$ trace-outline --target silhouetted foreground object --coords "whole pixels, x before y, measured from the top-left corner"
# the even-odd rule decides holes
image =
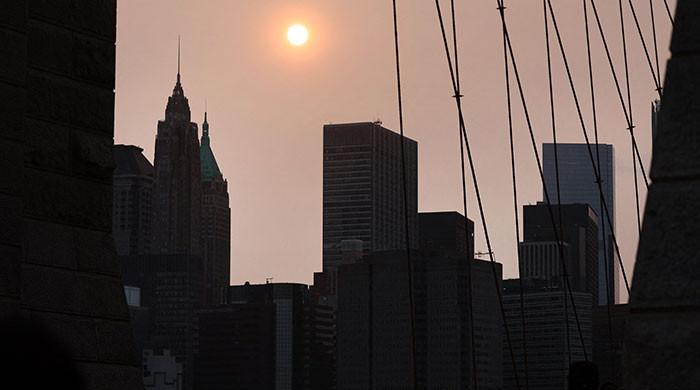
[[[0,319],[21,318],[19,336],[11,336],[18,325],[6,325],[1,342],[3,356],[29,359],[35,365],[17,388],[80,388],[81,381],[86,389],[142,389],[140,368],[135,353],[132,333],[120,273],[111,236],[112,150],[113,143],[116,6],[115,0],[4,1],[0,10],[0,109],[4,121],[0,129]],[[51,380],[51,386],[31,386],[31,380]],[[7,380],[7,366],[3,366],[3,381]],[[22,351],[14,355],[10,350],[18,348]],[[18,360],[12,364],[24,365]]]
[[[575,362],[570,365],[569,376],[569,390],[598,390],[598,370],[595,364],[588,362]]]
[[[697,215],[700,204],[700,25],[700,3],[696,0],[678,0],[671,47],[672,57],[668,63],[664,93],[654,146],[651,173],[652,183],[649,190],[630,299],[630,315],[625,342],[625,388],[634,390],[657,389],[683,389],[698,388],[700,381],[700,258],[700,220]]]
[[[18,388],[34,389],[49,388],[81,390],[85,388],[83,381],[73,361],[67,348],[51,334],[47,328],[43,327],[40,323],[19,317],[5,320],[0,323],[0,335],[3,351],[1,360],[4,384],[12,383],[19,384]]]

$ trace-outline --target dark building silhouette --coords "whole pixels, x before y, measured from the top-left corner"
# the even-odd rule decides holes
[[[529,388],[541,390],[559,390],[567,388],[569,369],[569,350],[571,353],[571,362],[581,362],[586,360],[583,351],[584,344],[590,359],[592,349],[592,294],[584,292],[574,292],[573,296],[583,335],[583,345],[580,338],[571,299],[564,291],[553,291],[546,285],[529,284],[523,296],[524,300],[525,324],[521,318],[521,303],[517,279],[504,282],[505,290],[503,300],[520,386],[516,383],[516,372],[513,368],[510,348],[504,336],[503,343],[503,390],[513,390],[523,388],[525,379],[525,358],[523,344],[523,324],[525,331]]]
[[[115,145],[113,151],[115,167],[113,175],[113,214],[112,233],[118,255],[133,255],[150,253],[152,236],[152,204],[153,166],[142,153],[144,149],[131,145]]]
[[[574,291],[587,292],[591,293],[597,303],[598,283],[598,219],[593,209],[588,204],[572,204],[552,205],[551,209],[557,226],[560,220],[559,214],[561,210],[561,231],[555,234],[552,224],[552,219],[547,205],[543,203],[535,205],[527,205],[523,207],[523,241],[520,245],[520,258],[525,278],[539,278],[550,281],[561,280],[563,270],[556,238],[561,233],[566,266],[571,286]]]
[[[616,212],[614,146],[609,144],[599,144],[596,152],[595,145],[591,146],[595,158],[600,155],[600,173],[603,196],[610,214],[610,224],[601,207],[600,198],[600,193],[591,162],[587,145],[570,143],[557,144],[557,151],[559,174],[559,187],[560,193],[557,192],[554,144],[547,143],[543,145],[543,168],[546,186],[552,203],[556,203],[559,195],[562,204],[588,204],[595,212],[598,217],[598,268],[597,275],[598,291],[594,295],[599,305],[605,305],[609,300],[614,304],[619,298],[619,268],[612,238],[612,234],[616,232],[615,213]],[[603,234],[605,234],[605,243],[608,248],[603,247]],[[610,299],[605,295],[609,293]]]
[[[306,285],[291,283],[273,283],[253,285],[247,284],[229,287],[223,304],[201,309],[198,314],[199,342],[198,362],[196,375],[198,388],[217,389],[221,388],[246,389],[333,389],[333,357],[332,342],[334,335],[332,309],[315,301]]]
[[[383,127],[378,123],[364,122],[362,123],[332,124],[324,125],[323,190],[323,270],[330,273],[331,290],[335,292],[335,273],[343,258],[340,245],[343,240],[362,240],[365,254],[372,251],[401,249],[406,247],[401,157],[401,136]],[[417,142],[405,137],[406,175],[408,200],[409,238],[414,248],[418,246],[417,237]]]
[[[629,315],[629,305],[625,305],[602,306],[594,308],[593,313],[593,362],[597,365],[599,373],[599,380],[601,384],[610,383],[622,388],[625,369],[623,358],[623,347],[625,339],[625,329]]]
[[[275,306],[274,302],[260,303],[250,303],[246,302],[221,305],[206,308],[198,311],[199,343],[199,354],[197,358],[196,377],[196,387],[204,389],[241,389],[275,389],[276,335],[276,325]]]
[[[151,355],[162,356],[166,349],[169,353],[182,368],[182,389],[191,389],[193,385],[194,357],[196,346],[197,331],[195,313],[202,306],[204,299],[204,276],[203,263],[200,257],[180,254],[178,255],[147,255],[125,256],[121,258],[124,266],[124,285],[140,288],[141,306],[148,308],[150,323],[147,340],[144,344],[146,349],[152,350]],[[148,375],[144,372],[144,383],[149,383],[145,380]]]
[[[0,269],[0,331],[3,342],[3,355],[11,360],[3,369],[5,384],[20,383],[19,387],[32,388],[50,387],[100,389],[110,388],[135,389],[141,386],[139,365],[136,357],[119,267],[112,239],[112,151],[114,131],[114,99],[116,2],[112,0],[99,1],[41,2],[19,0],[4,3],[0,12],[0,90],[3,124],[0,128]]]
[[[412,253],[416,343],[415,360],[417,375],[416,388],[464,388],[472,385],[472,351],[476,354],[477,367],[483,375],[477,383],[484,388],[499,388],[500,368],[493,369],[492,365],[501,363],[501,323],[496,303],[498,286],[494,286],[491,264],[476,260],[473,264],[475,282],[474,311],[475,322],[481,321],[475,329],[476,344],[472,350],[469,312],[469,262],[474,256],[467,252],[466,238],[473,237],[473,223],[457,213],[422,213],[418,215],[422,248]],[[411,334],[406,251],[380,251],[372,253],[357,263],[340,265],[338,273],[337,351],[338,389],[390,388],[411,388]],[[500,279],[500,263],[496,271]]]
[[[202,125],[203,132],[201,140],[200,154],[202,190],[201,232],[202,230],[205,283],[205,302],[212,303],[221,303],[224,289],[230,284],[230,212],[227,182],[223,177],[213,153],[209,133],[209,124],[207,120],[207,112]]]
[[[177,254],[202,255],[201,213],[202,209],[202,190],[200,160],[200,149],[197,124],[191,121],[190,107],[180,81],[180,74],[178,69],[177,80],[172,94],[168,99],[164,120],[158,121],[154,158],[155,176],[153,199],[154,218],[153,223],[153,253],[162,254]]]

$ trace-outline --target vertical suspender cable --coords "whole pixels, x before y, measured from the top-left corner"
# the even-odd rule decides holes
[[[621,31],[621,38],[623,54],[626,87],[627,99],[627,105],[629,114],[630,124],[628,129],[631,137],[633,172],[636,213],[636,218],[638,229],[638,233],[641,234],[640,198],[639,193],[637,167],[637,160],[635,154],[635,150],[634,143],[632,139],[634,136],[634,130],[633,107],[631,97],[631,91],[629,71],[629,67],[624,16],[622,0],[618,0],[619,6],[620,23]]]
[[[474,163],[461,105],[460,100],[456,100],[458,112],[460,131],[464,140],[464,144],[467,154],[473,186],[475,191],[476,198],[488,251],[495,285],[502,317],[504,322],[504,329],[514,371],[515,375],[516,387],[521,389],[518,377],[517,371],[510,333],[505,313],[505,308],[503,302],[503,298],[497,273],[495,260],[493,256],[493,252],[485,216],[485,214]],[[448,66],[454,93],[458,95],[457,85],[450,52],[439,0],[435,0],[436,10],[440,25],[445,53],[447,58]]]
[[[509,64],[506,37],[504,32],[503,39],[504,71],[506,90],[509,144],[510,148],[511,169],[513,198],[513,204],[515,227],[515,232],[519,278],[519,290],[520,310],[521,332],[523,353],[524,373],[525,389],[529,390],[529,374],[527,344],[527,337],[524,302],[523,265],[521,260],[520,241],[520,225],[518,207],[517,174],[516,169],[514,139],[513,130],[512,107],[511,89]]]
[[[591,100],[592,119],[593,123],[595,147],[597,175],[602,181],[600,154],[599,147],[598,126],[597,115],[596,96],[593,71],[592,55],[590,39],[590,35],[587,0],[582,0],[583,8],[586,41],[588,70]],[[601,222],[599,228],[601,229],[602,241],[603,265],[605,278],[606,308],[608,331],[608,338],[610,351],[614,351],[614,338],[612,325],[611,306],[612,302],[610,283],[610,273],[608,264],[609,260],[607,244],[607,240],[606,223],[604,219],[600,219]],[[616,360],[611,353],[610,365],[611,363],[612,372],[616,372]],[[603,211],[603,193],[599,191],[599,209]],[[598,304],[598,302],[594,302],[594,306]]]
[[[556,226],[554,213],[551,205],[552,203],[545,183],[543,170],[531,121],[528,108],[513,49],[506,23],[503,4],[502,0],[497,0],[498,8],[500,14],[502,26],[508,46],[508,50],[517,84],[518,90],[524,113],[531,142],[541,181],[543,185],[545,201],[552,226]],[[572,306],[574,316],[585,360],[588,361],[588,355],[579,318],[570,283],[569,284],[566,268],[566,263],[562,261],[561,266],[564,271],[565,276],[564,281],[565,287],[568,291]],[[560,261],[563,259],[563,249],[562,245],[558,245]],[[555,234],[555,242],[561,243],[557,229],[553,229]],[[556,23],[553,24],[556,30]]]
[[[471,243],[471,239],[468,228],[468,219],[467,196],[466,178],[464,152],[464,141],[458,128],[458,135],[460,143],[460,167],[462,186],[463,211],[465,220],[465,236],[467,248],[466,255],[466,264],[468,272],[467,288],[469,292],[468,308],[469,312],[470,334],[470,353],[471,359],[473,390],[478,389],[478,374],[475,347],[473,301],[473,296],[474,292],[473,285],[473,259],[469,258],[472,252]],[[462,98],[459,68],[459,61],[456,22],[456,13],[454,0],[450,0],[452,30],[454,63],[457,91],[453,97],[457,99],[457,103],[460,107]]]
[[[549,30],[549,26],[546,0],[543,0],[543,10],[547,68],[551,126],[552,130],[555,174],[558,221],[559,239],[563,241],[563,223],[561,203],[560,179],[556,125],[556,119],[554,99],[553,82]],[[566,288],[561,288],[564,295],[563,304],[563,310],[565,325],[565,332],[567,351],[567,355],[569,366],[572,362],[572,358],[570,334],[568,308],[566,293]],[[564,287],[565,280],[569,278],[566,272],[566,268],[562,268],[562,287]],[[562,262],[566,262],[565,252],[561,250]],[[557,242],[558,247],[564,244],[562,242]],[[557,229],[556,224],[551,227]],[[546,186],[546,182],[542,185]]]
[[[404,127],[400,70],[399,41],[396,0],[392,0],[393,21],[394,33],[395,59],[397,83],[398,112],[401,143],[401,159],[403,194],[406,255],[406,261],[408,277],[408,288],[410,319],[410,354],[411,378],[412,388],[415,389],[417,385],[416,350],[415,323],[415,308],[413,286],[413,264],[411,258],[410,231],[408,197],[407,176]]]

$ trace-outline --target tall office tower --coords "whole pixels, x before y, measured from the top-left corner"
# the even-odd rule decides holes
[[[588,204],[563,204],[551,206],[551,210],[557,225],[560,221],[559,214],[561,210],[561,231],[563,235],[559,237],[562,241],[566,268],[573,291],[588,292],[592,294],[595,301],[598,291],[598,219],[593,210]],[[562,272],[560,254],[556,239],[560,232],[555,233],[548,205],[543,203],[535,205],[527,205],[523,207],[523,241],[520,245],[520,252],[524,278],[539,278],[551,282],[561,281]]]
[[[189,104],[181,86],[179,68],[176,84],[166,106],[165,119],[158,122],[154,160],[155,172],[154,195],[153,200],[154,218],[153,223],[154,237],[152,245],[153,253],[160,254],[184,254],[201,255],[201,211],[202,201],[200,153],[197,124],[190,121],[191,115]]]
[[[473,223],[457,213],[422,213],[418,215],[422,250],[412,252],[413,276],[415,359],[417,382],[415,388],[466,388],[472,384],[472,351],[476,354],[479,385],[491,389],[499,388],[500,368],[486,367],[501,362],[501,324],[497,305],[493,305],[497,292],[490,264],[484,269],[480,260],[473,265],[475,322],[482,321],[475,331],[476,344],[472,350],[469,307],[468,262],[472,255],[466,256],[465,229],[469,229],[469,237],[473,236]],[[338,273],[337,356],[338,389],[394,388],[411,388],[411,307],[409,303],[408,276],[405,250],[372,252],[362,262],[340,265]]]
[[[152,202],[153,166],[143,154],[143,149],[132,145],[115,145],[113,149],[115,168],[113,176],[113,214],[112,233],[118,255],[133,255],[150,253],[152,234],[151,228],[152,212]]]
[[[230,217],[229,196],[227,186],[227,182],[223,177],[213,153],[209,133],[209,124],[207,120],[206,111],[202,127],[202,134],[200,152],[202,187],[202,198],[201,227],[202,231],[205,283],[205,303],[220,303],[223,296],[223,291],[230,283]]]
[[[324,390],[333,388],[332,367],[327,367],[333,360],[333,349],[327,347],[326,340],[332,337],[332,317],[327,315],[332,309],[315,301],[306,285],[293,283],[273,283],[254,285],[247,284],[228,287],[224,304],[204,308],[198,313],[199,347],[197,374],[198,388],[217,389],[299,389]]]
[[[604,198],[610,214],[610,225],[607,215],[602,212],[600,200],[600,192],[597,184],[586,144],[557,144],[557,152],[559,169],[560,197],[563,204],[577,203],[590,205],[599,219],[598,246],[598,281],[597,304],[602,305],[607,304],[609,295],[613,304],[618,300],[619,269],[611,234],[615,232],[615,212],[614,149],[612,144],[599,144],[598,151],[600,158],[600,175]],[[554,144],[546,143],[543,146],[543,167],[546,185],[551,203],[557,203],[557,193]],[[597,160],[595,145],[591,145],[594,156]],[[603,233],[605,237],[606,249],[603,244]],[[606,279],[608,285],[606,289]]]
[[[140,288],[141,306],[149,309],[150,327],[145,345],[146,349],[151,349],[156,356],[161,356],[163,350],[168,350],[182,368],[182,389],[188,390],[193,388],[194,355],[196,350],[196,310],[203,304],[203,265],[200,257],[181,254],[172,255],[141,255],[121,257],[124,269],[124,285]],[[144,372],[144,384],[148,386],[149,377]]]
[[[359,123],[324,125],[323,196],[323,270],[330,273],[331,290],[335,292],[335,275],[338,265],[343,263],[340,243],[344,240],[362,240],[365,254],[372,251],[405,249],[404,201],[401,156],[401,136],[376,123]],[[404,142],[409,229],[409,239],[413,248],[418,247],[416,222],[417,210],[417,143],[407,137]]]
[[[503,390],[503,355],[502,351],[503,335],[503,320],[499,304],[498,293],[502,286],[502,264],[498,263],[492,265],[490,261],[475,259],[472,264],[472,281],[474,320],[474,337],[475,341],[474,350],[476,360],[477,380],[476,388],[487,390]],[[495,280],[499,282],[496,286]],[[494,279],[494,270],[496,274]]]
[[[588,292],[573,293],[574,299],[583,337],[583,344],[579,335],[574,312],[570,297],[562,291],[551,291],[545,288],[539,290],[532,288],[524,293],[525,331],[526,349],[523,348],[523,324],[521,314],[520,295],[518,289],[506,289],[503,298],[506,318],[511,342],[510,347],[504,336],[503,343],[503,390],[513,390],[522,388],[525,378],[525,350],[527,354],[529,388],[541,390],[559,390],[568,388],[569,352],[572,362],[585,361],[583,345],[590,359],[592,351],[592,327],[591,323],[592,297]],[[511,358],[512,346],[520,387],[516,381],[516,375]],[[517,284],[516,280],[510,280],[513,284]],[[568,329],[567,317],[564,313],[568,313]]]
[[[4,1],[0,13],[0,87],[2,122],[0,137],[0,322],[3,355],[2,366],[4,386],[30,388],[136,389],[140,387],[139,364],[134,353],[133,341],[118,263],[111,236],[112,220],[112,182],[113,160],[116,15],[116,0],[70,2]]]

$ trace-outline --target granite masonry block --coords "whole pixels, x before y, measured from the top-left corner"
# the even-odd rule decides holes
[[[96,321],[91,318],[87,318],[75,315],[58,313],[36,312],[32,312],[31,317],[32,321],[38,321],[58,340],[69,349],[70,353],[75,359],[84,360],[95,361],[98,355],[96,346],[98,341],[96,327]]]
[[[20,247],[0,244],[0,296],[19,298],[21,290],[21,271],[20,267],[22,256]]]
[[[700,150],[700,133],[696,130],[700,128],[700,119],[696,113],[700,111],[700,79],[693,76],[700,73],[700,57],[693,56],[671,59],[668,63],[668,73],[659,121],[658,133],[655,139],[651,172],[651,176],[654,181],[665,180],[682,177],[700,177],[700,161],[697,157]]]
[[[14,0],[8,1],[2,3],[3,10],[0,13],[0,26],[16,30],[21,32],[26,28],[28,0]]]
[[[3,178],[0,182],[0,193],[14,195],[18,195],[22,192],[23,156],[23,144],[12,140],[0,139],[0,170],[3,174]]]
[[[26,99],[26,93],[24,88],[13,85],[0,81],[0,100],[3,104],[0,104],[0,117],[3,121],[3,125],[0,128],[0,138],[16,140],[21,141],[23,137],[24,120],[23,116],[17,114],[23,112]]]
[[[112,152],[113,139],[109,136],[96,134],[46,121],[30,119],[26,121],[27,138],[25,156],[26,166],[60,172],[77,177],[89,177],[94,180],[100,180],[104,183],[111,183],[113,169]]]
[[[118,319],[125,321],[129,320],[128,308],[126,304],[124,289],[121,278],[103,275],[82,273],[78,273],[76,289],[78,290],[76,303],[80,313],[90,314],[92,316],[101,318]]]
[[[22,219],[22,211],[23,203],[20,197],[0,193],[0,222],[0,244],[3,244],[20,247],[21,243]]]
[[[97,133],[112,136],[114,123],[114,94],[111,89],[99,88],[89,86],[34,70],[30,70],[27,81],[27,117],[51,121],[69,126],[86,128]]]
[[[60,221],[66,224],[70,224],[107,232],[111,232],[112,192],[111,185],[92,182],[88,180],[70,177],[59,174],[27,168],[24,173],[26,188],[24,200],[24,211],[26,216],[34,219],[52,221]]]
[[[76,258],[78,270],[84,272],[90,272],[110,275],[121,278],[121,273],[120,262],[115,252],[113,239],[110,233],[99,231],[93,231],[85,229],[76,228],[74,231],[74,245],[76,253]]]
[[[46,265],[65,268],[73,270],[77,269],[76,255],[77,251],[73,229],[65,225],[26,218],[24,221],[24,232],[23,243],[25,261],[32,264]]]
[[[35,309],[60,313],[77,313],[79,307],[78,303],[79,295],[79,289],[77,273],[68,270],[24,263],[22,266],[22,303],[28,310]]]
[[[62,26],[80,31],[98,35],[113,42],[116,40],[116,0],[31,0],[29,7],[29,18],[49,21]]]
[[[27,36],[29,47],[29,61],[32,67],[47,70],[71,78],[101,86],[108,89],[114,89],[115,46],[113,42],[98,39],[72,31],[64,29],[48,23],[33,21],[28,24]]]
[[[0,40],[3,44],[0,47],[0,76],[2,79],[15,84],[23,85],[25,81],[26,75],[27,49],[27,41],[26,36],[22,33],[5,28],[0,28]]]

